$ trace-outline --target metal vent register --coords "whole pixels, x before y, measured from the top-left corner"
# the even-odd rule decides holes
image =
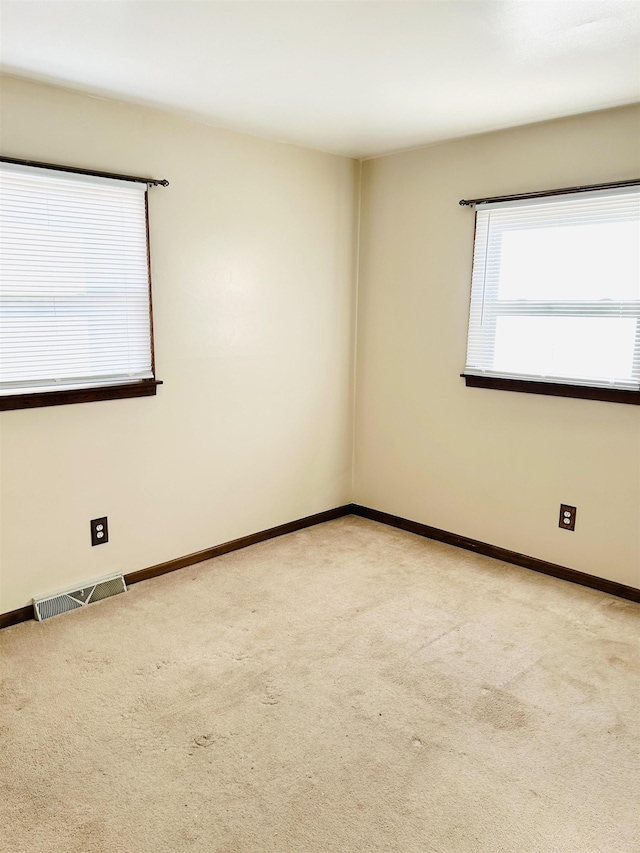
[[[106,577],[87,583],[84,587],[71,589],[51,596],[34,599],[34,606],[35,618],[39,621],[82,607],[86,605],[127,591],[124,577],[120,574]]]

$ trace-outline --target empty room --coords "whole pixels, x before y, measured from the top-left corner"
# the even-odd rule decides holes
[[[0,851],[14,853],[636,853],[640,836],[640,5],[636,0],[427,0],[420,2],[217,0],[0,0]]]

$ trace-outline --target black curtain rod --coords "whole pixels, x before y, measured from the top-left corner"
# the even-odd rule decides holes
[[[169,186],[169,180],[159,180],[133,176],[117,174],[93,170],[64,166],[22,159],[0,156],[0,162],[4,162],[14,164],[47,169],[77,174],[108,178],[133,182],[144,183],[150,186]]]
[[[463,199],[458,202],[462,206],[471,206],[486,203],[502,202],[519,200],[523,200],[553,196],[572,193],[587,192],[593,190],[619,188],[640,185],[640,179],[629,180],[582,186],[557,189],[553,190],[501,196],[467,200]]]

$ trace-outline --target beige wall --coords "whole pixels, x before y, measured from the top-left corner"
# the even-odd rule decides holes
[[[640,587],[640,408],[633,406],[467,388],[459,375],[464,369],[474,222],[474,212],[457,204],[460,199],[633,178],[640,174],[640,109],[632,107],[489,134],[370,161],[364,164],[358,323],[354,501],[502,547],[633,586]],[[557,528],[560,502],[577,505],[577,524],[574,534]]]
[[[265,141],[192,123],[154,111],[6,78],[2,90],[2,151],[4,155],[168,179],[171,187],[149,191],[157,375],[164,383],[156,397],[8,412],[1,414],[1,561],[0,613],[29,604],[32,597],[113,571],[130,572],[347,502],[350,498],[355,227],[358,165],[348,159]],[[110,519],[110,543],[97,549],[90,546],[89,519],[103,515]]]
[[[359,166],[353,161],[187,122],[162,113],[4,77],[2,96],[2,152],[7,155],[170,179],[171,187],[150,192],[157,374],[164,382],[157,397],[2,413],[0,417],[0,613],[29,604],[32,597],[113,571],[130,572],[352,500],[473,538],[640,588],[640,409],[630,406],[465,388],[459,374],[464,366],[473,234],[473,212],[459,207],[457,199],[634,177],[640,172],[638,108],[628,108],[475,137],[364,163],[357,331],[358,370],[353,424],[353,353]],[[109,516],[111,542],[91,549],[88,520],[104,514]],[[560,501],[579,507],[575,534],[556,527]]]

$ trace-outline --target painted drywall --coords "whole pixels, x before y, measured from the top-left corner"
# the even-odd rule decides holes
[[[7,155],[169,179],[170,188],[151,190],[150,207],[157,373],[164,383],[156,397],[1,413],[0,418],[0,613],[29,604],[32,597],[114,571],[130,572],[353,500],[372,507],[640,588],[640,411],[634,406],[466,389],[459,375],[464,364],[474,217],[457,199],[638,176],[639,108],[626,108],[467,139],[364,162],[357,331],[357,381],[353,422],[354,321],[359,165],[349,160],[200,125],[159,112],[6,77],[2,79],[2,152]],[[91,549],[89,519],[107,514],[112,541]],[[556,528],[560,501],[579,506],[575,534]]]
[[[635,406],[468,388],[460,377],[465,362],[474,224],[473,210],[458,205],[458,199],[480,197],[633,178],[640,174],[640,108],[630,107],[480,136],[364,162],[358,322],[354,501],[491,544],[640,588],[640,409]],[[577,506],[577,525],[574,533],[557,528],[560,502]]]
[[[156,397],[7,412],[1,414],[1,613],[27,605],[36,596],[114,571],[131,572],[348,502],[351,484],[354,264],[359,165],[349,159],[265,141],[179,119],[164,113],[7,77],[2,80],[2,151],[3,155],[170,180],[170,187],[150,190],[150,227],[157,376],[164,382]],[[89,520],[108,515],[110,543],[91,548]]]

